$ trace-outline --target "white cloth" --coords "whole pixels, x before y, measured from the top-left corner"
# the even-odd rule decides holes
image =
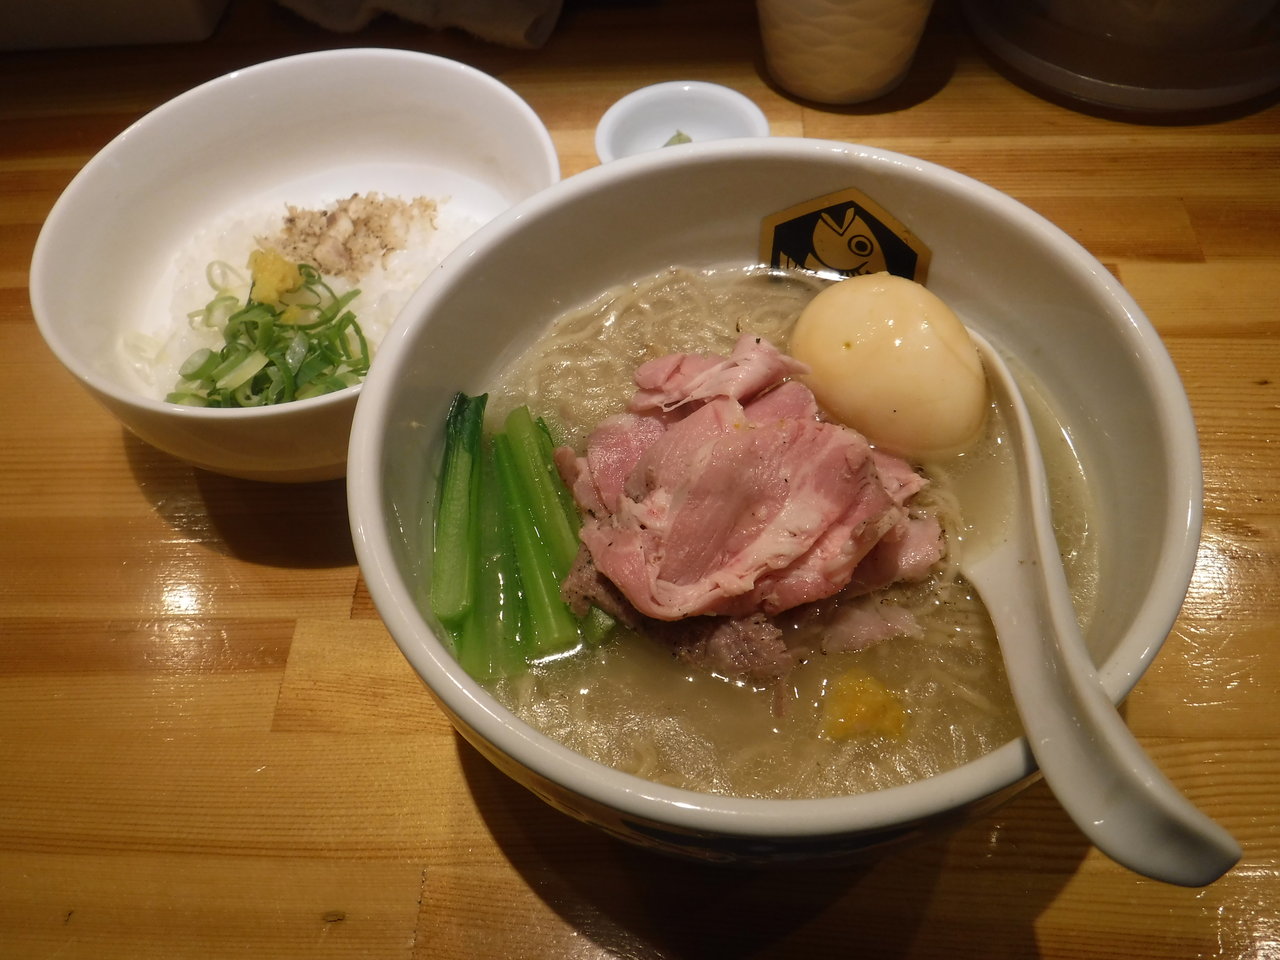
[[[562,0],[277,0],[284,6],[324,28],[338,32],[356,32],[381,13],[388,13],[433,29],[458,28],[486,41],[517,48],[536,48],[542,46],[552,33],[562,9]]]

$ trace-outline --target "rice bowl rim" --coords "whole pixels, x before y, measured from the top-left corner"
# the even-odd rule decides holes
[[[58,267],[49,252],[65,231],[73,230],[83,197],[110,185],[109,177],[102,177],[116,161],[116,150],[133,139],[156,136],[152,128],[166,123],[172,117],[199,107],[203,100],[220,95],[224,89],[248,83],[269,83],[275,74],[319,67],[349,71],[349,76],[360,78],[364,70],[377,62],[413,64],[454,73],[483,88],[525,116],[542,147],[542,153],[553,182],[559,182],[559,160],[549,131],[528,102],[500,80],[466,63],[434,54],[389,48],[355,47],[295,54],[252,64],[205,81],[154,107],[115,136],[86,162],[61,192],[42,225],[33,249],[28,286],[34,320],[43,338],[62,365],[88,388],[127,407],[189,420],[254,420],[356,403],[364,381],[326,394],[283,403],[252,407],[196,407],[153,398],[93,369],[66,340],[75,334],[75,327],[53,321],[46,295]]]
[[[1159,559],[1152,574],[1153,588],[1141,602],[1128,632],[1097,671],[1109,697],[1118,704],[1150,664],[1173,625],[1194,571],[1202,517],[1202,480],[1198,441],[1188,398],[1162,340],[1131,296],[1089,252],[1048,220],[995,188],[945,167],[904,154],[857,144],[801,138],[748,138],[686,145],[678,152],[658,151],[616,160],[568,178],[521,202],[465,240],[449,258],[458,266],[430,278],[411,299],[383,341],[383,359],[370,373],[355,414],[348,459],[348,497],[355,553],[376,608],[401,651],[436,697],[475,734],[524,768],[574,794],[627,815],[697,833],[797,839],[844,835],[904,825],[956,811],[1010,787],[1037,771],[1027,740],[1021,736],[966,764],[915,782],[854,795],[814,799],[752,799],[721,796],[657,784],[593,761],[537,731],[511,713],[463,671],[418,610],[389,549],[394,532],[383,504],[381,472],[387,452],[384,426],[398,376],[409,352],[400,348],[421,323],[429,323],[433,306],[454,285],[465,282],[490,245],[499,245],[507,235],[535,229],[541,218],[562,206],[611,189],[612,184],[672,165],[686,167],[756,159],[792,161],[833,153],[860,164],[885,164],[969,203],[990,208],[1049,251],[1060,268],[1110,301],[1109,321],[1143,371],[1159,421],[1153,424],[1170,456],[1170,512],[1159,538]],[[1140,650],[1124,639],[1143,638]]]

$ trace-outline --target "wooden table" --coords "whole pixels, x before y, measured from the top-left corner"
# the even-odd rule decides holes
[[[939,8],[907,85],[878,104],[829,111],[795,103],[763,81],[750,0],[571,5],[544,50],[516,51],[383,18],[357,36],[330,34],[263,0],[235,0],[214,38],[202,44],[9,54],[0,58],[0,809],[0,957],[475,957],[1280,958],[1280,508],[1280,108],[1271,103],[1192,123],[1145,125],[1088,115],[1037,97],[992,68],[947,6]],[[131,121],[181,90],[237,67],[303,50],[352,45],[404,46],[465,60],[499,76],[527,99],[551,127],[567,176],[594,164],[593,127],[609,103],[636,86],[667,79],[707,79],[740,88],[766,110],[774,133],[859,141],[932,159],[999,187],[1061,224],[1122,279],[1165,337],[1191,397],[1203,440],[1207,509],[1199,564],[1183,613],[1156,663],[1126,703],[1127,720],[1172,779],[1243,841],[1244,862],[1209,889],[1187,890],[1138,879],[1088,847],[1041,784],[952,836],[857,867],[738,871],[682,865],[613,842],[553,811],[493,770],[453,733],[381,626],[353,559],[341,482],[289,488],[236,481],[193,470],[130,437],[54,362],[33,325],[25,284],[30,254],[44,215],[79,166]]]

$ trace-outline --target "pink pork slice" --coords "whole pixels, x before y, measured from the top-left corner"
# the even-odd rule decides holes
[[[560,453],[560,468],[588,515],[581,536],[598,570],[616,585],[641,614],[665,621],[707,614],[739,616],[771,614],[832,595],[848,583],[857,564],[904,515],[895,499],[911,482],[901,473],[887,489],[870,446],[856,431],[818,420],[812,394],[799,382],[782,380],[805,369],[761,339],[744,335],[729,358],[674,356],[647,363],[637,370],[638,391],[631,412],[605,422],[590,438],[584,459]]]

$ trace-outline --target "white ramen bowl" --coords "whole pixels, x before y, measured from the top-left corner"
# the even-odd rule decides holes
[[[1196,433],[1184,391],[1161,341],[1134,301],[1099,262],[1055,226],[1013,199],[956,172],[907,156],[845,143],[790,139],[749,139],[697,145],[620,160],[572,177],[499,218],[463,245],[454,268],[424,284],[399,319],[362,394],[353,429],[348,478],[349,504],[359,562],[375,603],[397,644],[464,736],[501,769],[561,810],[628,840],[684,855],[713,859],[764,860],[854,853],[920,835],[989,808],[1026,783],[1036,770],[1025,740],[1015,740],[962,767],[906,785],[844,798],[801,800],[730,799],[655,784],[587,760],[523,724],[461,670],[434,626],[426,604],[429,514],[447,407],[455,391],[478,392],[555,317],[614,286],[680,263],[692,267],[758,263],[762,219],[809,199],[855,186],[902,222],[933,251],[927,285],[1034,376],[1069,433],[1092,489],[1100,559],[1097,605],[1087,636],[1108,695],[1120,702],[1147,668],[1172,626],[1190,581],[1201,527],[1201,471]]]
[[[185,323],[184,311],[202,308],[212,293],[202,282],[204,266],[217,253],[243,269],[255,232],[247,226],[289,205],[320,208],[353,193],[377,192],[407,199],[421,194],[439,200],[438,229],[414,255],[413,282],[404,282],[403,297],[464,237],[508,207],[559,180],[559,162],[548,131],[528,104],[498,80],[463,63],[419,53],[379,49],[348,49],[288,57],[239,70],[194,88],[152,111],[115,138],[78,173],[51,210],[35,247],[29,283],[33,312],[44,338],[63,365],[136,436],[175,456],[212,471],[249,479],[305,482],[342,477],[359,386],[311,399],[250,409],[202,409],[163,402],[170,384],[158,382],[128,351],[129,338]]]

